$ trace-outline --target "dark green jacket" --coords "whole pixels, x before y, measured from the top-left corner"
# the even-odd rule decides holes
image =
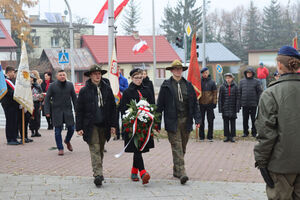
[[[279,80],[270,84],[269,88],[263,92],[259,102],[258,113],[255,124],[257,129],[258,134],[257,138],[259,142],[254,148],[254,152],[256,164],[255,165],[259,167],[266,167],[272,172],[285,174],[296,173],[300,174],[300,74],[286,74],[281,76]]]

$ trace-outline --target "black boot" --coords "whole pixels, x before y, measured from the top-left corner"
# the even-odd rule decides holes
[[[227,142],[231,141],[230,140],[230,139],[231,138],[227,137],[222,141]]]
[[[234,137],[231,137],[230,140],[233,144],[235,142]]]
[[[38,131],[37,129],[35,132],[35,137],[41,137],[41,135]]]
[[[31,130],[32,134],[31,133],[31,137],[36,137],[36,132],[35,134],[34,130]]]

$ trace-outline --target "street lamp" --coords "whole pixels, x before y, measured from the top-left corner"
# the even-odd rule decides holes
[[[74,46],[73,41],[74,43],[73,34],[73,29],[72,18],[72,14],[70,6],[67,0],[64,0],[67,6],[69,14],[69,21],[70,37],[70,45],[69,60],[71,67],[71,80],[74,85],[75,85],[75,75],[73,62],[71,60],[74,48]]]

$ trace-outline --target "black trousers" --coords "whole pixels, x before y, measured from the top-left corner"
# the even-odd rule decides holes
[[[133,167],[139,169],[139,171],[141,171],[145,169],[143,160],[142,153],[140,152],[134,152],[133,159]]]
[[[27,113],[24,113],[24,132],[25,138],[28,138],[28,125],[30,120],[31,114],[29,112],[25,112]],[[23,110],[19,109],[18,114],[18,131],[20,135],[21,139],[22,137],[22,111]]]
[[[199,129],[199,137],[200,139],[204,139],[205,137],[205,132],[204,134],[205,126],[205,114],[207,114],[208,128],[207,139],[213,139],[213,125],[215,116],[214,114],[214,110],[212,106],[204,105],[200,105],[200,110],[202,119],[200,128]]]
[[[16,105],[12,105],[14,106],[5,106],[3,107],[5,115],[6,120],[6,124],[5,129],[7,142],[16,141],[17,141],[18,129],[18,106]]]
[[[29,127],[31,131],[38,131],[40,129],[41,119],[40,102],[38,101],[34,101],[34,107],[33,118],[30,119],[29,123]]]
[[[243,127],[244,135],[249,135],[249,133],[248,129],[249,129],[248,123],[249,119],[249,115],[250,115],[252,124],[252,129],[251,127],[252,133],[251,131],[252,135],[252,136],[256,136],[257,132],[255,126],[255,120],[257,108],[256,106],[251,106],[253,107],[242,107],[243,117]]]
[[[224,135],[225,137],[229,137],[232,138],[236,136],[236,118],[224,117],[223,116],[224,131]]]

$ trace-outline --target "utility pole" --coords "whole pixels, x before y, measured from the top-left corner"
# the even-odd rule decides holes
[[[73,52],[74,48],[73,29],[72,18],[72,14],[70,6],[67,0],[65,0],[65,2],[67,6],[69,13],[69,21],[70,37],[70,47],[69,58],[69,62],[71,66],[71,80],[74,85],[75,85],[75,76],[74,65],[72,61]]]
[[[153,80],[153,84],[155,87],[156,71],[156,45],[155,30],[155,11],[154,0],[152,0],[152,14],[153,30],[153,78],[152,82]]]
[[[109,69],[111,65],[112,49],[113,51],[114,41],[114,9],[114,1],[112,0],[108,0],[108,69]]]
[[[203,0],[202,14],[203,18],[203,28],[202,32],[203,30],[202,35],[203,35],[202,38],[203,51],[202,54],[203,52],[202,57],[202,68],[206,67],[206,51],[205,47],[206,35],[206,13],[205,13],[206,11],[205,0]]]

